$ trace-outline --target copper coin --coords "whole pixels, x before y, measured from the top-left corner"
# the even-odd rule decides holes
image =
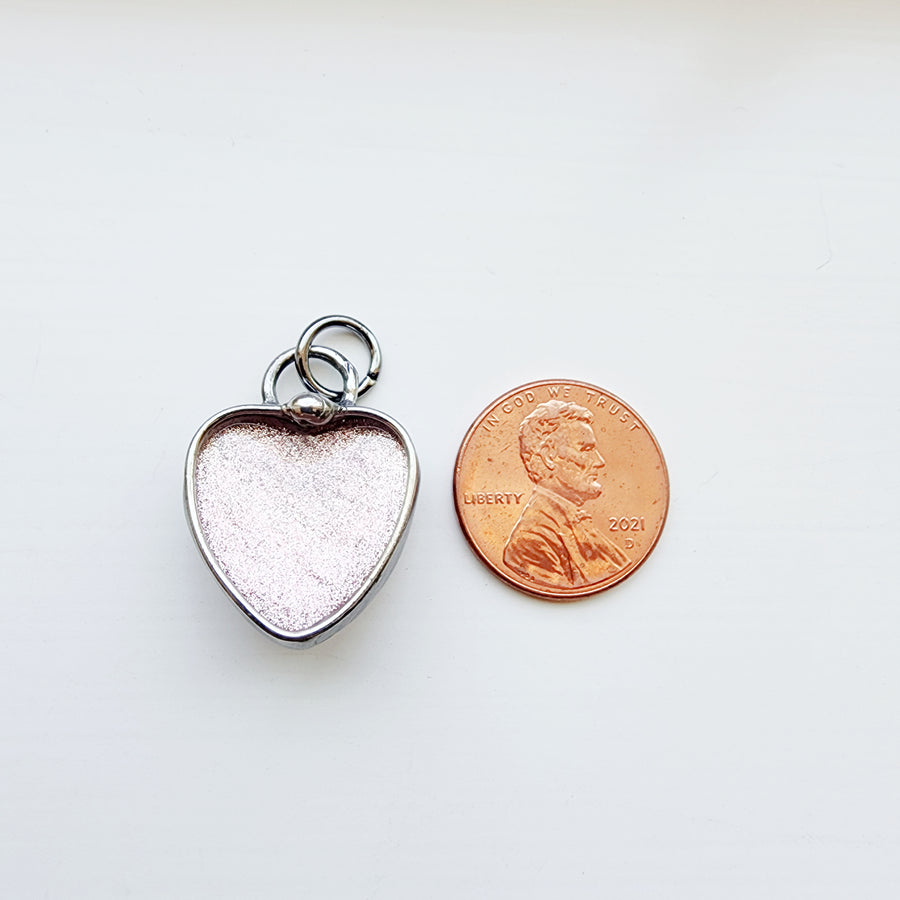
[[[475,553],[501,578],[520,590],[554,601],[573,601],[609,588],[636,571],[656,545],[666,519],[669,492],[666,466],[658,443],[642,418],[626,403],[600,387],[577,381],[551,380],[527,384],[509,391],[487,407],[471,426],[458,452],[454,478],[455,505],[461,526]]]

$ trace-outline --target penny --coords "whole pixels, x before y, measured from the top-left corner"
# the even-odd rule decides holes
[[[531,383],[513,389],[490,404],[472,424],[458,452],[454,477],[455,504],[460,525],[473,550],[495,574],[518,589],[551,601],[572,601],[605,590],[632,574],[646,559],[659,539],[668,512],[668,474],[660,447],[646,423],[627,403],[600,387],[577,381],[550,380]]]

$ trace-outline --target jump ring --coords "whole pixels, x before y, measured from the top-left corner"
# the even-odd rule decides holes
[[[329,363],[341,376],[343,384],[341,391],[327,390],[316,381],[311,385],[317,392],[337,401],[343,406],[351,406],[355,403],[360,392],[360,388],[358,372],[350,360],[337,351],[325,346],[314,346],[307,349],[307,359],[312,358]],[[276,383],[280,375],[290,364],[295,362],[296,350],[292,348],[281,353],[270,365],[265,373],[262,385],[262,397],[265,404],[280,405],[276,391]]]
[[[334,315],[321,318],[313,322],[302,334],[295,350],[295,360],[302,379],[311,389],[334,400],[341,400],[341,393],[322,385],[315,377],[310,368],[310,357],[322,359],[314,350],[324,349],[320,346],[313,347],[313,342],[324,329],[331,327],[342,327],[355,333],[363,342],[369,351],[370,359],[367,373],[358,383],[358,394],[362,395],[374,385],[379,375],[382,357],[379,344],[373,332],[361,322],[351,317],[339,315]]]

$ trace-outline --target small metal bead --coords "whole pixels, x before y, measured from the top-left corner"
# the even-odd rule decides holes
[[[340,408],[336,403],[321,395],[313,393],[304,393],[298,395],[282,408],[299,424],[306,425],[323,425],[329,422]]]

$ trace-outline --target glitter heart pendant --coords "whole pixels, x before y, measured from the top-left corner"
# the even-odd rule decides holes
[[[374,335],[361,323],[346,316],[331,316],[317,320],[303,333],[296,348],[285,352],[272,362],[263,379],[263,405],[228,408],[207,421],[196,434],[187,453],[185,477],[185,504],[188,521],[199,550],[215,577],[239,608],[266,633],[289,644],[310,646],[325,640],[354,618],[367,604],[396,561],[414,505],[418,484],[418,463],[411,440],[400,424],[381,412],[356,406],[357,397],[373,386],[380,370],[381,352]],[[331,348],[312,344],[323,329],[336,326],[349,329],[363,339],[370,352],[370,367],[362,381],[350,360]],[[275,388],[280,373],[294,362],[308,391],[281,406]],[[324,387],[311,372],[310,359],[327,362],[340,373],[343,385],[341,392]]]

